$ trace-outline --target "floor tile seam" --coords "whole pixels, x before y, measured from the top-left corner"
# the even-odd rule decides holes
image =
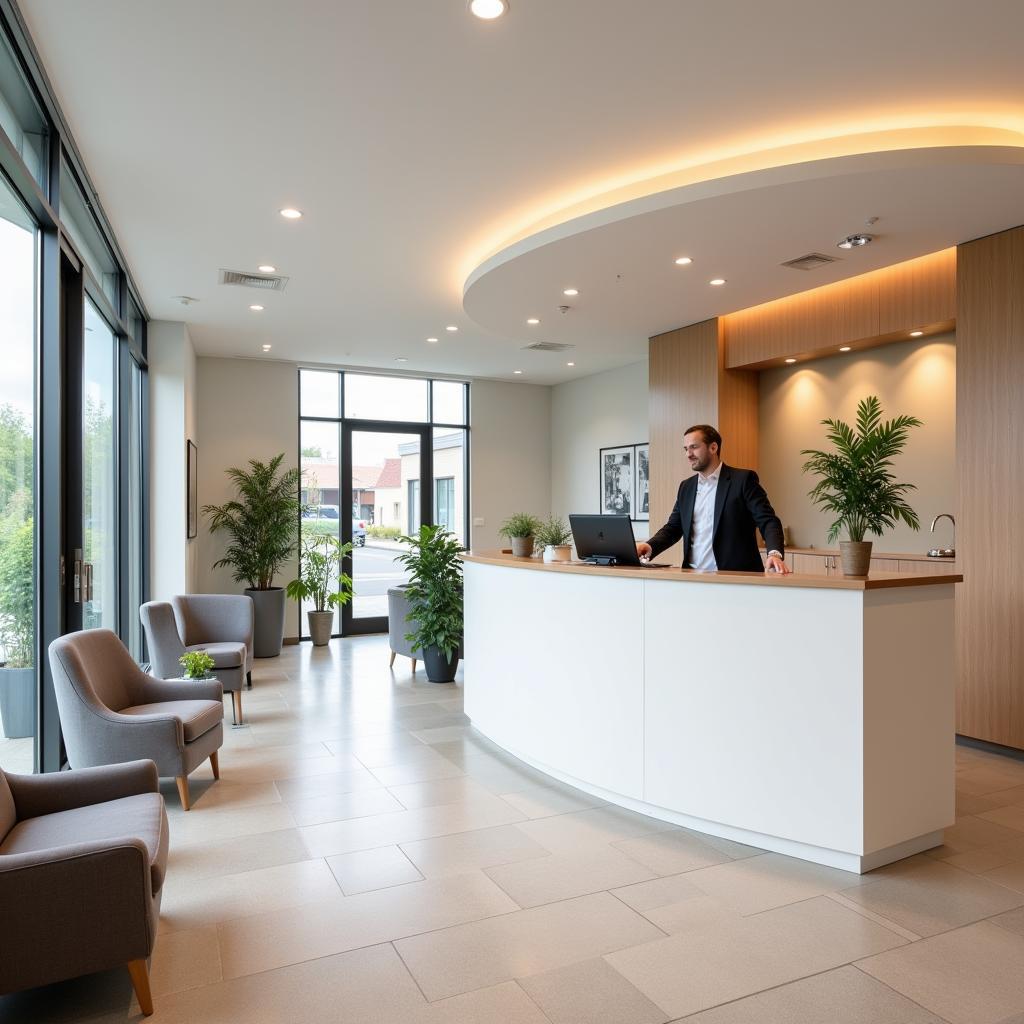
[[[222,843],[229,843],[287,831],[295,831],[303,827],[296,824],[291,824],[257,832],[246,832],[235,835],[220,836],[196,841],[194,840],[176,841],[171,828],[170,849],[175,850],[187,849],[191,850],[208,849],[215,844]]]
[[[520,978],[513,978],[510,982],[518,988],[533,1006],[534,1005],[544,1020],[549,1022],[549,1024],[555,1024],[554,1019],[548,1015],[543,1008],[526,988],[522,984]]]
[[[392,947],[402,966],[415,985],[417,990],[423,998],[426,1007],[432,1005],[430,1000],[427,996],[415,975],[397,947],[395,940],[391,940],[388,944]]]
[[[654,921],[649,918],[644,912],[632,907],[627,903],[613,890],[605,890],[623,906],[641,917],[662,934],[663,938],[671,938],[674,933],[668,932]],[[662,941],[658,937],[648,941],[651,942],[657,942]],[[646,941],[645,943],[633,944],[637,946],[647,945]],[[609,966],[615,968],[610,963]],[[660,908],[650,908],[653,909],[662,909]]]
[[[825,893],[827,898],[869,920],[905,938],[911,943],[919,941],[924,937],[900,925],[886,916],[862,906],[845,896],[840,892]]]
[[[830,894],[836,890],[819,893],[763,910],[754,912],[750,914],[739,914],[742,919],[747,920],[761,916],[765,914],[811,902],[816,899],[829,898]],[[895,937],[902,940],[899,945],[907,945],[911,944],[906,938],[880,922],[873,922]],[[844,906],[836,901],[829,900],[837,906],[847,909],[866,920],[871,920],[858,912]]]
[[[907,993],[901,991],[886,981],[865,970],[861,965],[861,961],[849,964],[862,974],[885,987],[886,989],[907,1000],[919,1008],[924,1012],[933,1016],[946,1024],[955,1024],[948,1018],[943,1016],[936,1011],[919,1002]]]
[[[634,854],[620,848],[619,844],[634,841],[630,839],[612,841],[609,845],[620,853],[647,870],[653,873],[653,878],[646,881],[679,876],[711,867],[716,867],[726,863],[733,863],[733,861],[719,862],[715,864],[707,865],[685,869],[681,871],[675,871],[665,874],[661,873],[652,865],[644,861]],[[635,838],[649,838],[643,836]]]
[[[311,857],[300,861],[293,861],[280,864],[235,871],[215,876],[219,883],[223,883],[225,879],[237,878],[241,879],[257,872],[264,872],[292,866],[296,864],[306,864],[322,860],[330,871],[330,865],[326,863],[327,859],[322,857],[315,858]],[[164,888],[164,896],[168,894],[168,888]],[[202,879],[191,879],[190,883],[197,881]],[[169,888],[173,890],[173,883]]]

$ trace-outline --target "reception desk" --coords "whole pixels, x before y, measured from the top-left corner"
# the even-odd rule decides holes
[[[941,844],[942,830],[954,821],[954,586],[961,576],[881,573],[862,579],[801,574],[705,573],[676,569],[602,568],[575,563],[551,564],[494,553],[469,553],[465,561],[465,709],[475,727],[498,745],[551,776],[614,803],[688,828],[859,873]]]

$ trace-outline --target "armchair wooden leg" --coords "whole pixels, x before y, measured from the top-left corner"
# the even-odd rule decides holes
[[[242,701],[242,692],[239,690],[232,692],[233,714],[233,724],[239,726],[243,724]]]
[[[396,652],[392,650],[390,653],[389,667],[393,667],[395,660],[396,656]]]
[[[220,779],[219,760],[219,751],[214,751],[210,756],[210,761],[215,781]]]
[[[417,659],[413,658],[412,661],[412,674],[415,674],[417,666]]]
[[[136,996],[143,1014],[150,1017],[154,1011],[150,986],[148,966],[145,959],[132,960],[127,964]]]
[[[189,784],[187,776],[176,777],[176,782],[182,806],[185,811],[190,811],[190,805]]]
[[[251,671],[246,673],[247,686],[248,690],[252,688],[252,675]]]

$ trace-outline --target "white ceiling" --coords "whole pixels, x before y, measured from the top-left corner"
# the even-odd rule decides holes
[[[470,17],[462,0],[174,0],[22,0],[22,9],[152,317],[188,320],[199,354],[258,356],[263,342],[280,358],[511,379],[553,383],[636,360],[650,334],[768,298],[882,265],[1024,221],[1024,179],[1016,150],[1024,150],[1023,4],[1016,0],[862,0],[858,3],[748,0],[512,0],[509,16],[490,24]],[[252,270],[265,261],[292,279],[285,293],[265,296],[217,285],[218,268]],[[519,351],[532,340],[572,333],[576,368]],[[844,256],[844,262],[814,276],[778,269],[777,263],[812,249]],[[831,247],[876,214],[878,243],[848,255]],[[684,270],[664,261],[681,248],[696,261]],[[289,204],[306,212],[301,222],[285,222],[276,212]],[[705,288],[713,273],[730,279],[725,289]],[[569,284],[582,289],[578,301],[560,297]],[[186,309],[174,300],[182,293],[201,300]],[[579,305],[564,317],[554,311],[560,301]]]

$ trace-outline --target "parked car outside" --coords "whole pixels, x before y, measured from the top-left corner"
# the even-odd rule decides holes
[[[366,524],[364,520],[353,518],[352,523],[352,541],[355,546],[364,546],[366,542],[367,531],[366,530]]]

